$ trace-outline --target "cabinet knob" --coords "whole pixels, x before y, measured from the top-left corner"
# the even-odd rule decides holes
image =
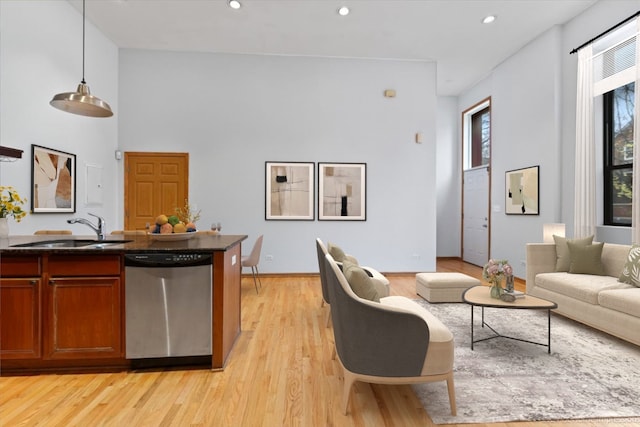
[[[32,285],[36,285],[38,282],[38,280],[31,280],[29,283]]]
[[[56,281],[55,283],[55,280],[49,280],[49,285],[55,285]]]

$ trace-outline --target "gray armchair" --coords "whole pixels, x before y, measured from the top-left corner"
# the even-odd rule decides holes
[[[321,240],[318,237],[316,240],[316,245],[319,268],[319,272],[321,281],[322,293],[322,306],[330,304],[326,276],[326,269],[325,258],[328,253],[327,249]],[[326,327],[328,327],[331,319],[330,310],[327,315],[326,323]]]
[[[343,410],[346,415],[348,410],[351,388],[356,381],[380,384],[410,384],[446,380],[452,416],[456,414],[455,394],[453,378],[453,337],[448,329],[436,318],[425,309],[407,298],[395,296],[383,298],[377,303],[359,298],[351,289],[349,284],[331,255],[325,255],[325,276],[331,311],[337,354],[344,371]]]

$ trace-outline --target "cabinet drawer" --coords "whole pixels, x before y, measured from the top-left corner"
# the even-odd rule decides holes
[[[54,255],[49,257],[49,261],[48,270],[51,277],[88,276],[120,275],[121,269],[121,259],[120,255],[96,255],[68,256]]]
[[[0,277],[37,277],[41,275],[41,268],[40,257],[36,256],[8,256],[4,255],[0,257]]]

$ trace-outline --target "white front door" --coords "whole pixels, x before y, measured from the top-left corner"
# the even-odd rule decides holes
[[[489,169],[485,166],[464,171],[463,194],[463,242],[462,255],[463,261],[479,266],[483,266],[488,261],[489,251]]]

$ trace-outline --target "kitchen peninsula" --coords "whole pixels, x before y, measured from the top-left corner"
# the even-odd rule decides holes
[[[211,368],[223,370],[240,330],[241,242],[246,239],[246,235],[214,235],[199,233],[186,240],[161,241],[152,236],[109,236],[103,241],[96,240],[94,236],[12,236],[0,240],[0,364],[1,374],[23,372],[131,369],[132,363],[126,356],[126,291],[125,256],[132,254],[171,254],[177,258],[207,255],[212,256],[211,296],[211,328]]]

